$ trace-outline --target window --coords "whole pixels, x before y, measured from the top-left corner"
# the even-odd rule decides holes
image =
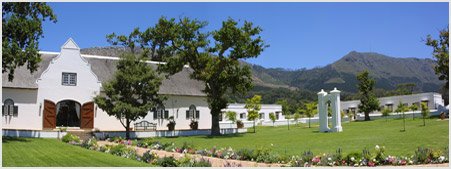
[[[77,74],[75,73],[69,73],[63,72],[62,75],[62,85],[69,86],[76,86],[77,80]]]
[[[154,119],[168,119],[169,117],[169,111],[164,109],[166,108],[162,105],[160,106],[159,106],[153,110],[154,112]]]
[[[4,105],[2,107],[2,115],[5,116],[12,116],[17,117],[18,115],[18,106],[14,106],[14,101],[11,99],[7,99],[4,101]]]
[[[280,112],[276,112],[276,119],[279,119],[279,116]]]
[[[246,113],[241,113],[240,115],[240,119],[246,119]]]
[[[265,118],[264,113],[260,113],[259,115],[259,119],[264,119]]]
[[[186,111],[186,119],[198,119],[200,118],[200,114],[199,110],[197,110],[195,105],[192,105],[188,108],[190,109]]]
[[[219,121],[223,121],[223,116],[224,112],[221,112],[219,115]]]

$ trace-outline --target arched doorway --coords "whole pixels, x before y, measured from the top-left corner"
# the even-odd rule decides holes
[[[80,127],[80,115],[81,107],[80,103],[77,102],[72,100],[62,100],[56,104],[56,126],[69,127]]]

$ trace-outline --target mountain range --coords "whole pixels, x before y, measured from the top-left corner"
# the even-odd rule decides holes
[[[304,93],[296,97],[308,96],[309,100],[314,98],[315,93],[323,89],[327,91],[331,90],[335,87],[340,90],[349,95],[357,93],[357,82],[356,75],[363,70],[368,70],[370,74],[376,81],[375,88],[388,91],[396,89],[398,84],[411,83],[415,84],[414,92],[438,92],[443,83],[436,76],[433,69],[435,62],[431,59],[407,58],[402,58],[392,57],[377,53],[351,51],[340,59],[323,67],[319,67],[308,69],[289,70],[282,68],[266,68],[258,65],[247,63],[243,61],[242,64],[246,64],[250,66],[252,70],[255,87],[249,94],[264,94],[267,90],[278,91],[275,93],[285,93],[296,92]],[[116,47],[96,47],[81,49],[82,54],[113,56],[117,57],[127,49]],[[273,103],[279,97],[285,97],[283,96],[267,97],[263,96],[263,102]],[[235,98],[234,101],[243,101],[243,99]]]

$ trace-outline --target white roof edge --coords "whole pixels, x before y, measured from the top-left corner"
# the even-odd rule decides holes
[[[87,58],[92,58],[103,59],[118,60],[121,58],[117,57],[108,56],[96,55],[91,55],[81,54],[82,57]],[[42,51],[41,51],[38,52],[41,54],[57,55],[61,53],[59,52]],[[165,62],[151,61],[146,61],[146,63],[157,64],[166,64]],[[189,67],[188,65],[184,65],[184,67]]]
[[[378,99],[382,99],[397,98],[402,97],[415,96],[419,97],[417,96],[428,94],[437,95],[441,95],[440,93],[434,92],[425,92],[423,93],[417,93],[409,95],[400,95],[390,96],[382,97],[378,97]],[[352,102],[361,101],[359,100],[350,100],[346,101],[340,101],[343,102]]]

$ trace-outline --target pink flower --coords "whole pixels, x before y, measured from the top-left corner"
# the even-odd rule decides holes
[[[406,163],[406,160],[401,160],[400,163],[402,165],[406,165],[407,161]]]
[[[368,164],[368,166],[372,167],[375,166],[375,163],[371,161],[369,161]]]
[[[316,163],[320,162],[320,157],[314,157],[312,160],[312,162]]]

